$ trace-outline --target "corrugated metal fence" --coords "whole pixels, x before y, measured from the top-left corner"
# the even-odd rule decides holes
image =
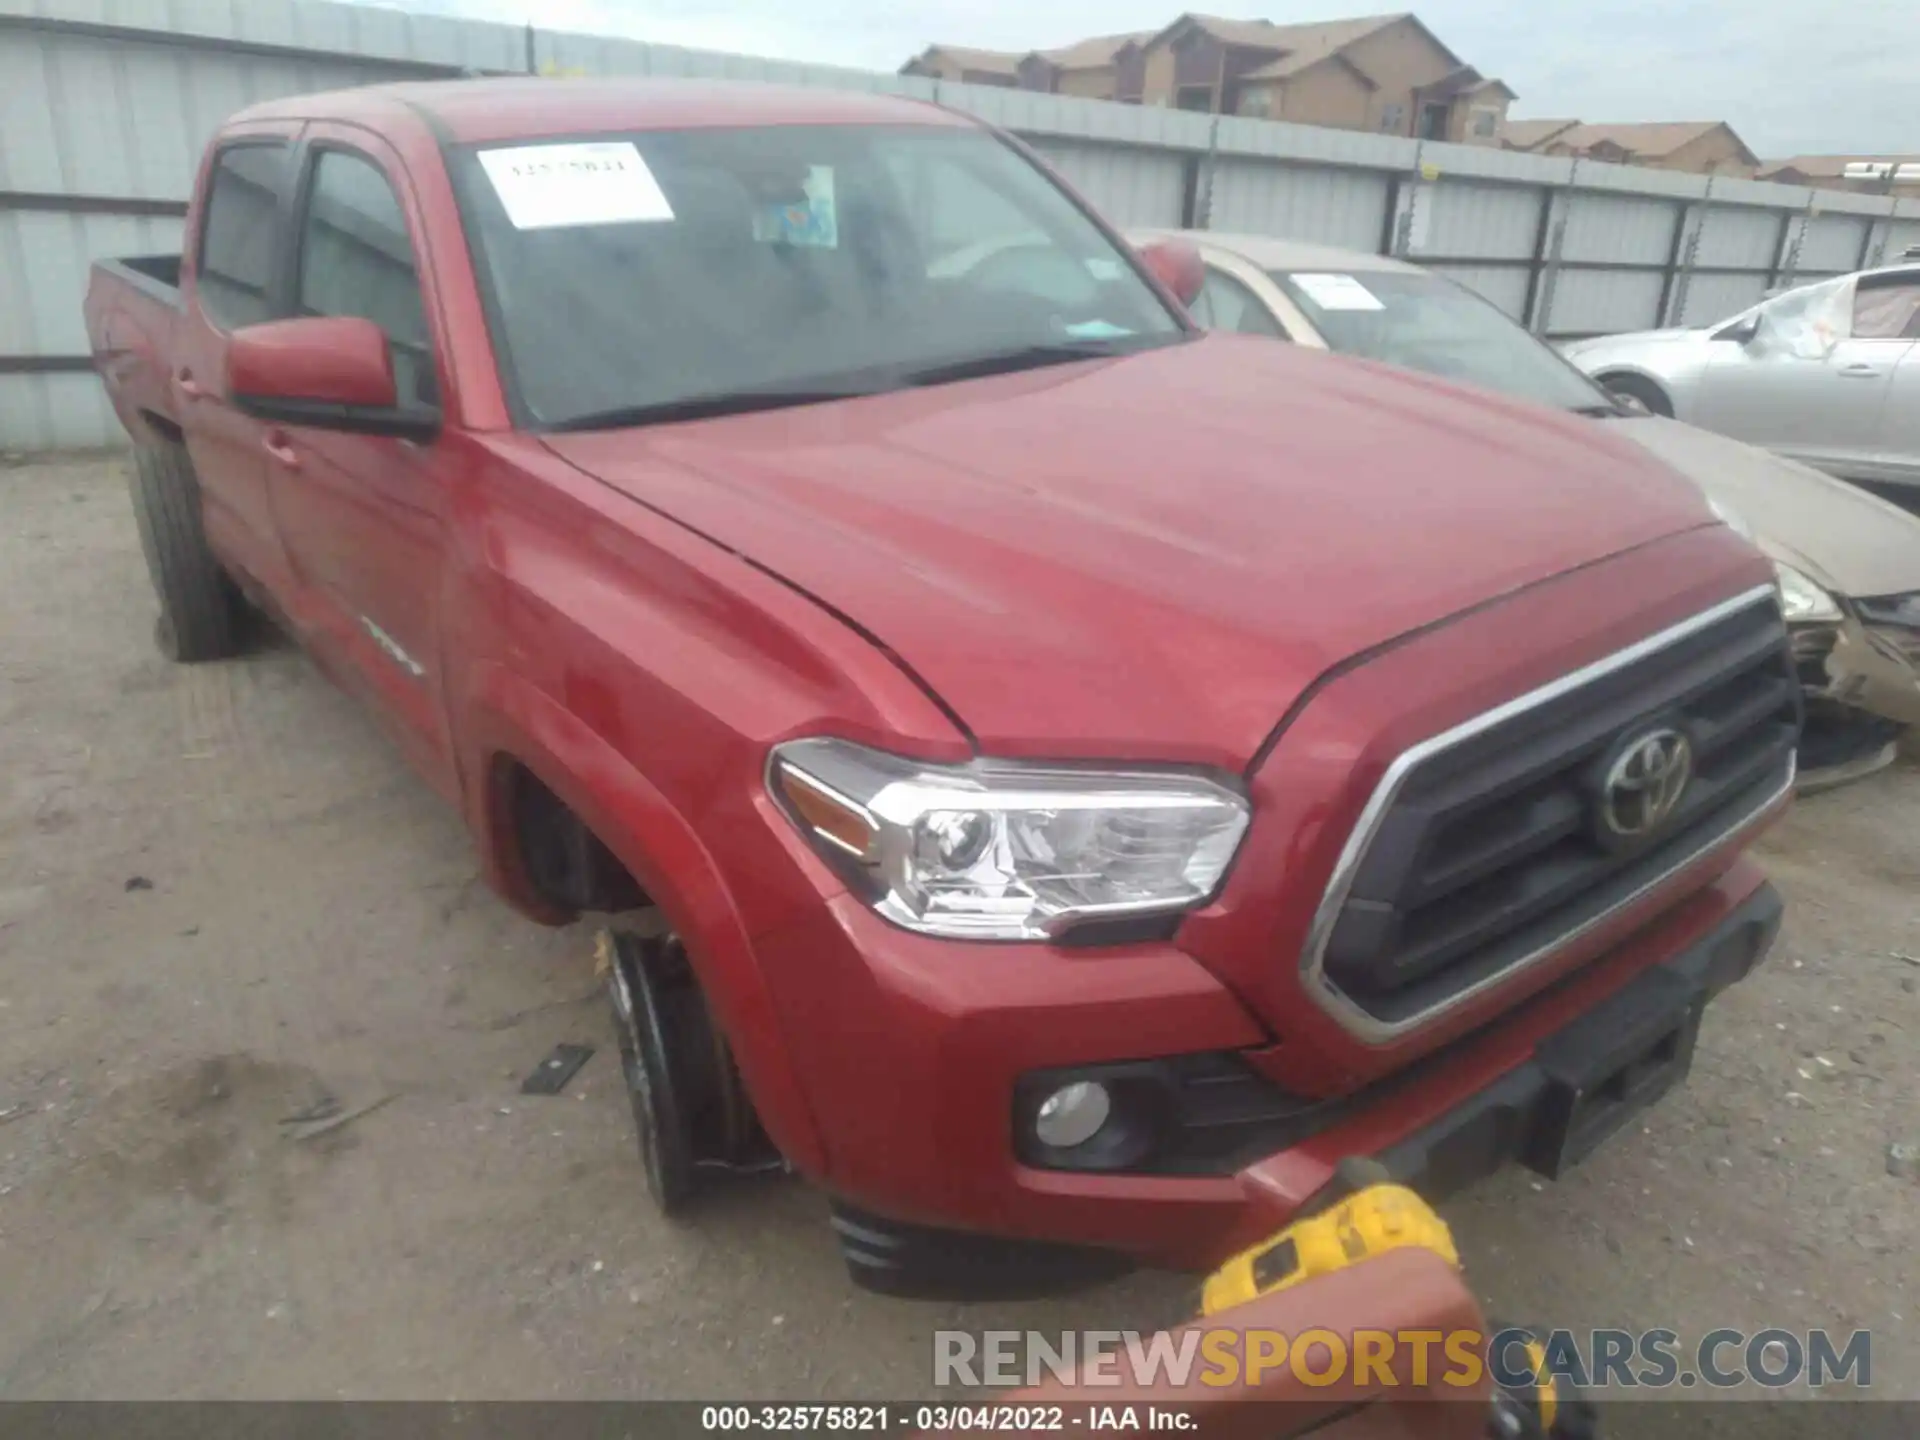
[[[113,443],[121,436],[90,371],[80,303],[93,257],[177,249],[197,155],[222,118],[238,107],[275,96],[404,78],[510,73],[706,76],[886,91],[940,101],[1020,133],[1120,225],[1198,225],[1401,253],[1460,278],[1542,334],[1559,336],[1718,320],[1792,280],[1849,272],[1920,242],[1920,208],[1886,199],[1512,154],[1499,151],[788,63],[313,0],[0,0],[0,449],[28,450]]]

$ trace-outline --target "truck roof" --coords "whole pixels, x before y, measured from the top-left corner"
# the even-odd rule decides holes
[[[651,78],[573,79],[509,77],[370,86],[290,97],[250,106],[231,117],[235,122],[268,119],[337,120],[383,130],[410,123],[430,123],[441,137],[462,143],[489,143],[536,137],[687,128],[830,124],[862,124],[966,126],[973,122],[931,104],[902,97],[829,89],[742,82]]]

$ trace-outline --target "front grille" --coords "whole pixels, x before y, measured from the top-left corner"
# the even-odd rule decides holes
[[[1731,603],[1418,748],[1394,766],[1364,815],[1317,921],[1307,966],[1372,1028],[1402,1029],[1590,928],[1764,809],[1790,785],[1802,709],[1795,667],[1777,604],[1768,590]],[[1671,727],[1691,742],[1694,773],[1669,817],[1640,842],[1608,835],[1600,820],[1602,780],[1626,746],[1647,731]]]

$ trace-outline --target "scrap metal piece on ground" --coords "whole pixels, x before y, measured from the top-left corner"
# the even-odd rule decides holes
[[[341,1107],[340,1099],[330,1094],[322,1094],[306,1106],[282,1118],[279,1123],[284,1126],[303,1126],[330,1119],[339,1114]]]
[[[334,1131],[385,1106],[398,1096],[393,1093],[387,1093],[367,1103],[306,1124],[290,1124],[283,1122],[283,1135],[289,1139],[299,1141],[309,1140]]]
[[[572,1078],[595,1052],[592,1046],[561,1043],[527,1076],[520,1088],[522,1094],[549,1095],[561,1093]]]

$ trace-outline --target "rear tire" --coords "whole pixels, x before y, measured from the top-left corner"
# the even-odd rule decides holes
[[[1600,377],[1600,383],[1612,393],[1636,399],[1655,415],[1670,418],[1675,414],[1671,399],[1660,385],[1641,376],[1630,374],[1618,374]]]
[[[239,649],[236,604],[232,585],[207,543],[202,520],[199,485],[186,450],[180,444],[163,442],[137,445],[128,482],[142,549],[162,609],[154,631],[157,645],[168,658],[183,664],[231,657]]]

